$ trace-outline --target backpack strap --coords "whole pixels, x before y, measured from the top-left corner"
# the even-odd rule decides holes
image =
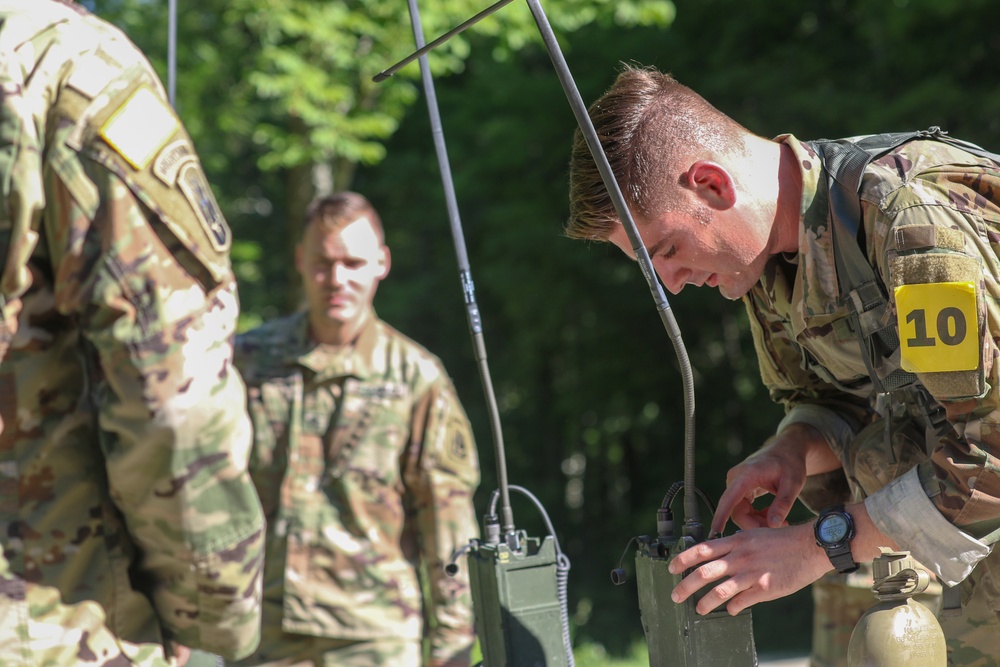
[[[866,257],[859,190],[865,169],[871,161],[904,143],[916,139],[930,139],[943,142],[1000,164],[1000,156],[971,143],[949,137],[935,125],[927,130],[902,133],[887,133],[862,137],[854,140],[821,140],[809,143],[820,156],[827,170],[833,243],[837,274],[842,298],[850,310],[851,327],[865,352],[863,357],[871,379],[878,393],[884,393],[913,384],[917,376],[900,368],[898,334],[895,323],[889,319],[887,291]]]

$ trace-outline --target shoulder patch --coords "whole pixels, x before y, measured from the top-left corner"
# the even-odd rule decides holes
[[[463,477],[476,471],[478,467],[478,458],[476,454],[474,441],[467,421],[456,415],[450,418],[446,426],[443,443],[439,454],[441,465],[459,474]]]
[[[99,133],[102,138],[131,165],[138,170],[144,170],[159,151],[180,128],[179,122],[171,109],[146,85],[142,85],[132,94],[118,110],[114,112],[100,128]]]
[[[184,139],[179,139],[166,146],[158,155],[152,169],[154,174],[167,186],[172,186],[177,182],[177,178],[181,168],[185,162],[197,159],[188,142]]]
[[[207,233],[208,238],[218,252],[228,250],[231,242],[231,233],[212,191],[198,163],[194,161],[190,161],[182,165],[177,182],[178,186],[190,204]]]

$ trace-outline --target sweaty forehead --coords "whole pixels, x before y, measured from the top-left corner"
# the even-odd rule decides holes
[[[342,226],[331,228],[316,226],[309,230],[303,242],[304,249],[307,253],[322,257],[340,257],[344,256],[359,257],[372,256],[381,251],[382,243],[374,227],[366,217],[361,217],[352,222]]]
[[[663,225],[649,224],[644,224],[637,221],[636,224],[638,231],[648,255],[652,257],[670,248],[670,238]],[[636,260],[636,253],[632,242],[623,225],[619,224],[615,227],[608,240],[622,251],[630,259]]]

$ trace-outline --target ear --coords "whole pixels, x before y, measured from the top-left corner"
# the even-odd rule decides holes
[[[301,242],[296,244],[295,249],[295,253],[294,258],[296,271],[301,274],[303,266],[303,250]]]
[[[381,280],[385,278],[389,273],[391,266],[391,254],[387,245],[381,245],[381,256],[379,261],[382,271],[378,279]]]
[[[710,207],[717,210],[726,210],[732,208],[736,203],[736,192],[734,182],[727,169],[717,163],[704,160],[699,160],[691,165],[687,171],[682,177],[683,184],[690,189]]]

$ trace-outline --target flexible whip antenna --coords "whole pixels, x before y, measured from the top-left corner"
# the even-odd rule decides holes
[[[685,428],[684,445],[684,494],[685,524],[696,530],[700,527],[698,504],[695,483],[695,432],[693,371],[680,331],[661,284],[655,274],[652,264],[607,158],[595,129],[544,11],[537,0],[526,0],[564,91],[627,235],[642,273],[646,280],[662,322],[672,342],[678,361],[682,378]],[[375,82],[383,81],[414,59],[420,57],[510,1],[502,0],[489,8],[374,77]]]
[[[474,287],[445,141],[436,95],[433,78],[426,55],[422,53],[418,56],[421,75],[442,182],[466,308],[466,312],[474,349],[489,413],[494,444],[500,501],[500,520],[504,535],[511,535],[515,530],[510,502],[505,456],[505,450],[498,408],[489,370],[480,314],[475,298]],[[424,46],[423,30],[416,0],[407,0],[416,46],[421,50]],[[505,5],[512,0],[501,0]]]
[[[176,108],[176,102],[175,98],[176,88],[176,61],[177,7],[176,0],[168,0],[168,55],[167,59],[168,79],[168,99],[171,106]]]

